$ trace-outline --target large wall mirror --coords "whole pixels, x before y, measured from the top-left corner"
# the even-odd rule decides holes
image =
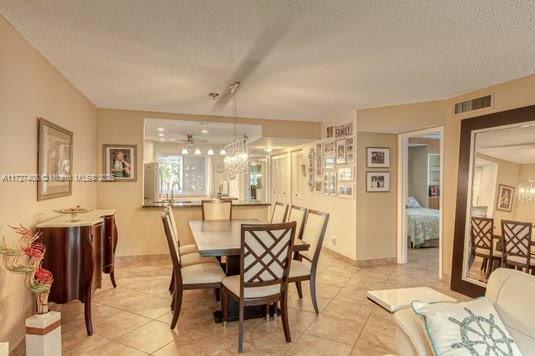
[[[456,220],[452,277],[452,288],[467,295],[476,296],[484,294],[486,284],[491,273],[498,267],[515,268],[530,273],[535,273],[535,186],[535,106],[533,106],[464,120],[462,124],[460,153]]]

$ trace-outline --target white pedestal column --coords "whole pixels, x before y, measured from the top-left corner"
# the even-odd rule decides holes
[[[26,356],[54,356],[62,354],[61,333],[61,313],[54,311],[50,311],[45,314],[37,314],[26,319]]]

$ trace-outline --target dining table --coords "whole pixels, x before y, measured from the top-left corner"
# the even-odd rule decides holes
[[[268,222],[256,219],[234,219],[232,220],[191,220],[188,222],[200,255],[204,257],[225,257],[225,262],[221,264],[223,265],[226,276],[238,275],[240,271],[241,239],[241,226],[244,224],[264,224]],[[266,317],[265,306],[249,306],[245,308],[245,313],[244,317],[247,319]],[[233,321],[238,320],[238,303],[231,298],[229,298],[227,321]],[[294,241],[293,251],[307,251],[311,245],[300,239],[296,238]],[[222,322],[222,315],[221,311],[215,311],[214,316],[215,322]],[[274,316],[277,311],[273,305],[270,309],[270,314]]]

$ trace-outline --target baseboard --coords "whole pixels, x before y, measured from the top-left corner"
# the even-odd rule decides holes
[[[381,258],[379,259],[373,259],[365,260],[355,261],[355,264],[359,267],[368,267],[381,266],[397,264],[397,259],[395,258]]]
[[[133,263],[146,262],[144,263],[150,262],[158,264],[162,264],[171,263],[171,259],[169,254],[155,254],[153,255],[145,255],[123,256],[119,256],[115,257],[115,261],[117,265],[128,264]]]

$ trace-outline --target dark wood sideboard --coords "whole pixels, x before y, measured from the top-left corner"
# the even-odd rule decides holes
[[[102,287],[102,274],[109,274],[113,287],[116,287],[114,268],[115,252],[118,240],[118,232],[115,220],[115,211],[97,210],[79,217],[82,219],[78,222],[67,222],[65,216],[37,225],[38,230],[42,233],[42,243],[46,246],[47,250],[43,263],[43,267],[53,272],[54,278],[48,301],[60,304],[64,304],[77,299],[84,304],[84,312],[87,334],[92,335],[93,331],[91,315],[91,304],[92,296],[95,290]]]

